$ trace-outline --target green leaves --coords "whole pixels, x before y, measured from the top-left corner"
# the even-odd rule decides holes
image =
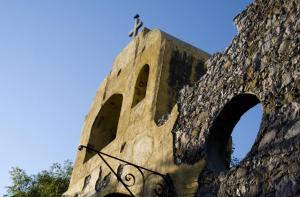
[[[47,172],[47,170],[42,171],[35,175],[28,175],[24,170],[17,167],[13,167],[11,171],[9,172],[12,180],[12,186],[7,187],[7,194],[4,196],[11,197],[56,197],[61,196],[63,192],[67,190],[70,178],[72,171],[72,163],[69,161],[65,161],[62,165],[58,163],[54,163]]]

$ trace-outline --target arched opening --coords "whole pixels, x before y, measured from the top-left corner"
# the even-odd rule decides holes
[[[111,193],[113,194],[109,194],[104,197],[130,197],[130,195],[128,195],[120,193]]]
[[[120,94],[114,94],[107,100],[100,110],[100,111],[96,117],[92,127],[89,139],[88,146],[95,148],[97,150],[101,150],[117,137],[116,136],[118,125],[122,104],[123,96]],[[85,161],[89,160],[91,157],[95,155],[95,154],[96,153],[87,151],[85,157]]]
[[[138,104],[141,101],[145,98],[146,94],[147,86],[149,75],[149,65],[145,64],[147,65],[144,65],[139,74],[135,85],[134,95],[133,97],[132,108]]]
[[[251,94],[242,94],[235,97],[228,103],[224,107],[215,120],[211,128],[210,133],[207,140],[207,145],[206,149],[207,153],[207,164],[209,169],[213,171],[221,171],[228,170],[230,167],[232,148],[232,140],[231,136],[234,128],[239,121],[243,114],[253,107],[260,103],[259,99],[255,95]],[[251,132],[255,140],[258,129],[257,132],[253,131],[244,131],[247,132]],[[243,141],[247,141],[249,139],[244,138]],[[252,145],[254,141],[250,144]],[[250,146],[249,149],[247,152],[250,150]]]
[[[232,136],[232,149],[230,166],[234,166],[238,164],[240,160],[246,156],[246,155],[250,150],[255,140],[260,127],[260,124],[262,119],[263,111],[263,107],[261,103],[259,103],[247,111],[243,114],[238,122],[235,126],[232,133],[231,138]]]

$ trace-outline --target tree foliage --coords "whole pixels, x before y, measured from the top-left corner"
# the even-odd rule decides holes
[[[7,192],[6,197],[56,197],[61,196],[63,192],[67,190],[70,178],[72,171],[72,163],[69,161],[65,161],[63,164],[55,163],[51,166],[49,170],[42,171],[35,175],[28,175],[24,170],[17,167],[13,167],[11,171],[9,172],[12,180],[12,185],[7,187]]]
[[[231,157],[230,164],[230,168],[233,167],[234,167],[238,166],[241,160],[241,159],[234,156],[235,146],[233,142],[232,144]]]

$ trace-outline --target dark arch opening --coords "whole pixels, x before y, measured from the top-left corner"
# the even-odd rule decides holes
[[[119,193],[111,193],[113,194],[109,194],[104,197],[130,197],[130,195]]]
[[[141,101],[145,98],[146,94],[147,87],[149,75],[149,65],[145,64],[147,65],[144,65],[139,74],[135,85],[134,95],[133,97],[132,108],[138,104]]]
[[[221,111],[215,120],[211,128],[207,141],[206,154],[207,152],[207,165],[210,170],[219,172],[220,171],[228,170],[230,167],[232,148],[231,134],[235,126],[238,122],[243,114],[251,108],[260,103],[259,99],[255,95],[251,94],[242,94],[235,97],[228,103],[225,106]]]
[[[88,146],[95,148],[97,150],[101,150],[117,137],[116,136],[121,109],[122,105],[123,97],[121,94],[114,94],[107,100],[101,108],[92,126],[92,127],[89,139]],[[96,153],[87,151],[85,157],[85,161],[89,160],[91,157],[95,155],[95,154]]]
[[[259,103],[247,111],[243,114],[238,122],[235,126],[232,132],[231,138],[232,140],[232,149],[230,167],[232,167],[238,165],[242,158],[246,158],[245,157],[250,150],[254,143],[258,133],[260,126],[263,114],[263,107],[261,103]]]

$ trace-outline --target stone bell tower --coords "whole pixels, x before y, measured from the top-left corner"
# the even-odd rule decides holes
[[[144,28],[122,51],[115,59],[112,70],[99,87],[88,114],[85,119],[80,141],[80,144],[90,148],[153,171],[163,175],[167,175],[173,184],[175,193],[188,193],[197,189],[197,176],[204,165],[203,160],[193,165],[179,166],[174,164],[173,149],[173,139],[171,131],[178,115],[176,103],[179,95],[179,91],[183,86],[191,84],[199,79],[206,72],[205,61],[209,58],[209,54],[169,35],[157,29],[151,30]],[[137,175],[137,171],[125,163],[107,156],[102,155],[111,168],[101,159],[97,153],[87,149],[78,151],[68,191],[63,196],[125,196],[130,194],[112,171],[113,169],[120,177],[132,174],[134,179],[129,180],[123,179],[134,196],[154,196],[148,188],[151,181],[143,184],[143,179]],[[145,189],[142,195],[142,188]]]

